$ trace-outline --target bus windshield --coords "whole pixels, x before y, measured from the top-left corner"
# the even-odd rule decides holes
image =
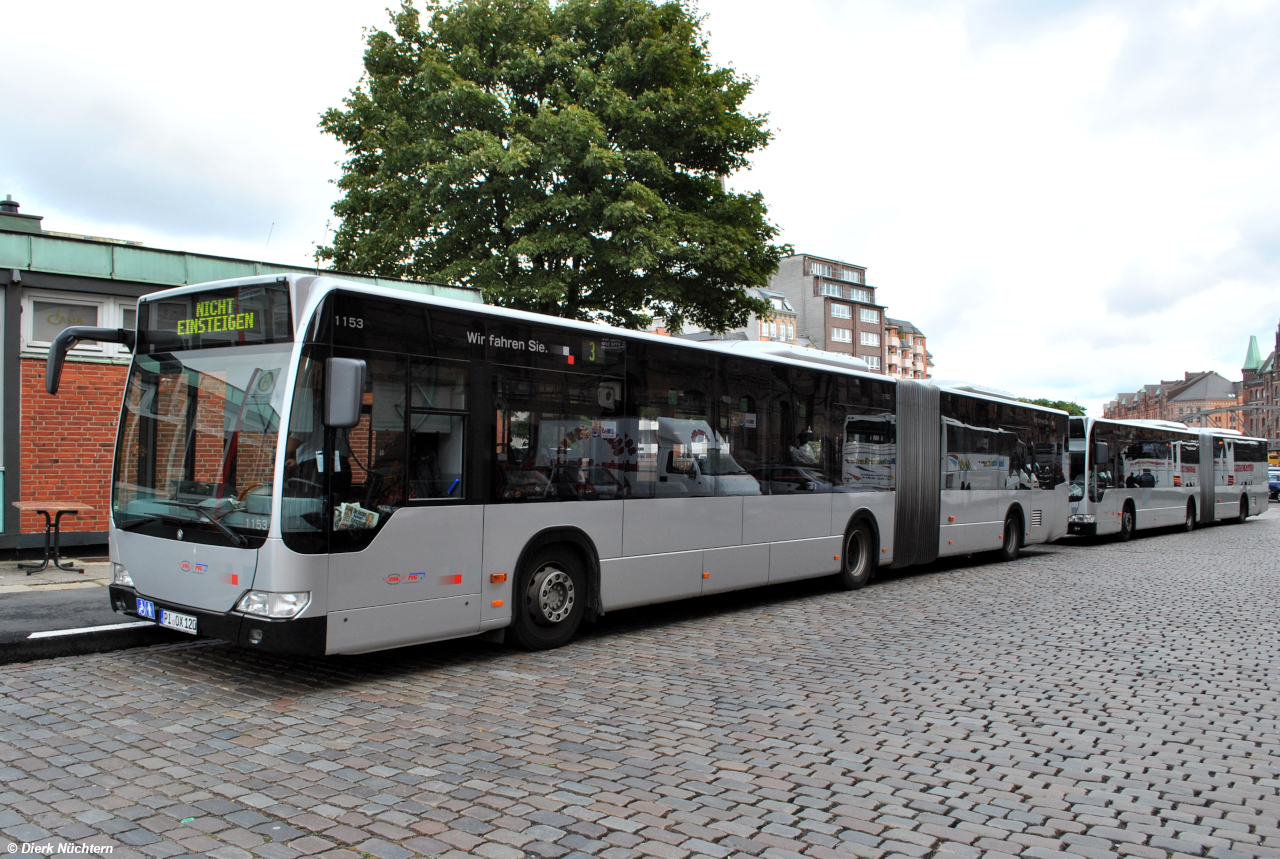
[[[1082,500],[1085,494],[1085,481],[1086,477],[1085,460],[1085,453],[1081,451],[1071,451],[1070,456],[1071,479],[1069,491],[1069,501],[1074,502]]]
[[[292,344],[280,343],[254,346],[226,347],[137,356],[129,374],[115,460],[112,511],[117,528],[173,538],[179,528],[187,530],[187,539],[245,547],[261,545],[270,524],[272,484],[286,369]]]

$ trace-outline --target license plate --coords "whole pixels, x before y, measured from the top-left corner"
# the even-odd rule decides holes
[[[162,609],[161,608],[159,620],[161,626],[193,635],[197,634],[197,617]]]
[[[156,620],[156,607],[152,601],[140,598],[137,598],[137,613],[140,617],[151,620]]]

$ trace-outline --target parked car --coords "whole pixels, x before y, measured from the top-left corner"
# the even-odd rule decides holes
[[[1269,493],[1270,499],[1276,501],[1280,501],[1280,468],[1272,467],[1268,469]]]

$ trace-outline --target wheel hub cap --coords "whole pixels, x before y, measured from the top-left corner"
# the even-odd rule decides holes
[[[532,615],[535,620],[546,625],[558,623],[568,617],[574,606],[576,594],[572,578],[562,570],[549,566],[538,571],[531,581],[527,596]]]

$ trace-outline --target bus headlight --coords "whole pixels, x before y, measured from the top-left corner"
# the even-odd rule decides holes
[[[310,592],[272,592],[252,590],[244,595],[237,605],[237,610],[249,614],[276,619],[293,618],[306,608],[310,600]]]
[[[1069,522],[1081,524],[1096,524],[1096,516],[1093,514],[1072,514],[1069,518]]]
[[[134,583],[127,569],[121,563],[111,562],[112,584],[121,586],[134,587]]]

